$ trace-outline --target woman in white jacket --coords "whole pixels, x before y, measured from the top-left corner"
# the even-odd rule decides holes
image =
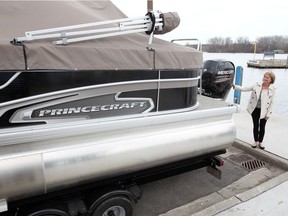
[[[256,148],[258,145],[261,149],[265,149],[262,143],[264,137],[265,131],[265,126],[267,121],[270,117],[272,113],[272,109],[275,93],[275,87],[272,85],[275,81],[275,76],[273,72],[266,72],[264,75],[262,84],[258,83],[250,87],[243,87],[232,84],[234,89],[242,91],[252,91],[248,105],[247,110],[252,116],[253,122],[253,132],[255,144],[252,144],[252,148]]]

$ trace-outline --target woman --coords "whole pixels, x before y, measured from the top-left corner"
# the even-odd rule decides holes
[[[262,84],[258,83],[250,87],[243,87],[232,84],[234,89],[242,91],[252,91],[248,105],[247,110],[252,116],[253,122],[253,132],[255,144],[252,144],[252,148],[256,148],[258,145],[263,151],[265,148],[262,143],[264,137],[265,131],[265,126],[267,121],[270,117],[272,113],[272,109],[275,92],[275,87],[272,85],[275,81],[275,76],[273,72],[266,72],[264,75]]]

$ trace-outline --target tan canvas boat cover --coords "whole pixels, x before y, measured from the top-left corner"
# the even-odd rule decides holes
[[[106,70],[117,69],[179,69],[202,68],[202,53],[191,48],[178,45],[155,38],[153,40],[152,47],[155,51],[155,57],[154,52],[147,49],[149,36],[144,33],[137,33],[120,36],[116,36],[68,44],[69,45],[53,45],[52,41],[56,39],[47,39],[23,42],[23,45],[13,45],[9,42],[14,39],[12,38],[25,36],[25,32],[36,30],[102,21],[117,19],[127,17],[109,0],[96,1],[11,1],[4,1],[0,0],[0,70],[44,70],[48,69],[65,70],[97,70],[102,69]],[[140,17],[146,14],[139,14]]]

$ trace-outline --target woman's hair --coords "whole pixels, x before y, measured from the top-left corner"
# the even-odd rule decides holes
[[[274,84],[276,78],[274,73],[272,72],[267,72],[263,75],[268,75],[271,79],[271,83]]]

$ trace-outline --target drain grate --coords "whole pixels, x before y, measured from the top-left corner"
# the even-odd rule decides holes
[[[267,165],[266,163],[249,155],[245,154],[236,154],[238,155],[234,155],[228,158],[229,159],[235,163],[236,163],[249,170],[254,170],[262,167]]]
[[[246,168],[250,170],[252,170],[257,169],[266,165],[266,163],[260,160],[256,159],[254,159],[254,160],[242,162],[241,165]]]

